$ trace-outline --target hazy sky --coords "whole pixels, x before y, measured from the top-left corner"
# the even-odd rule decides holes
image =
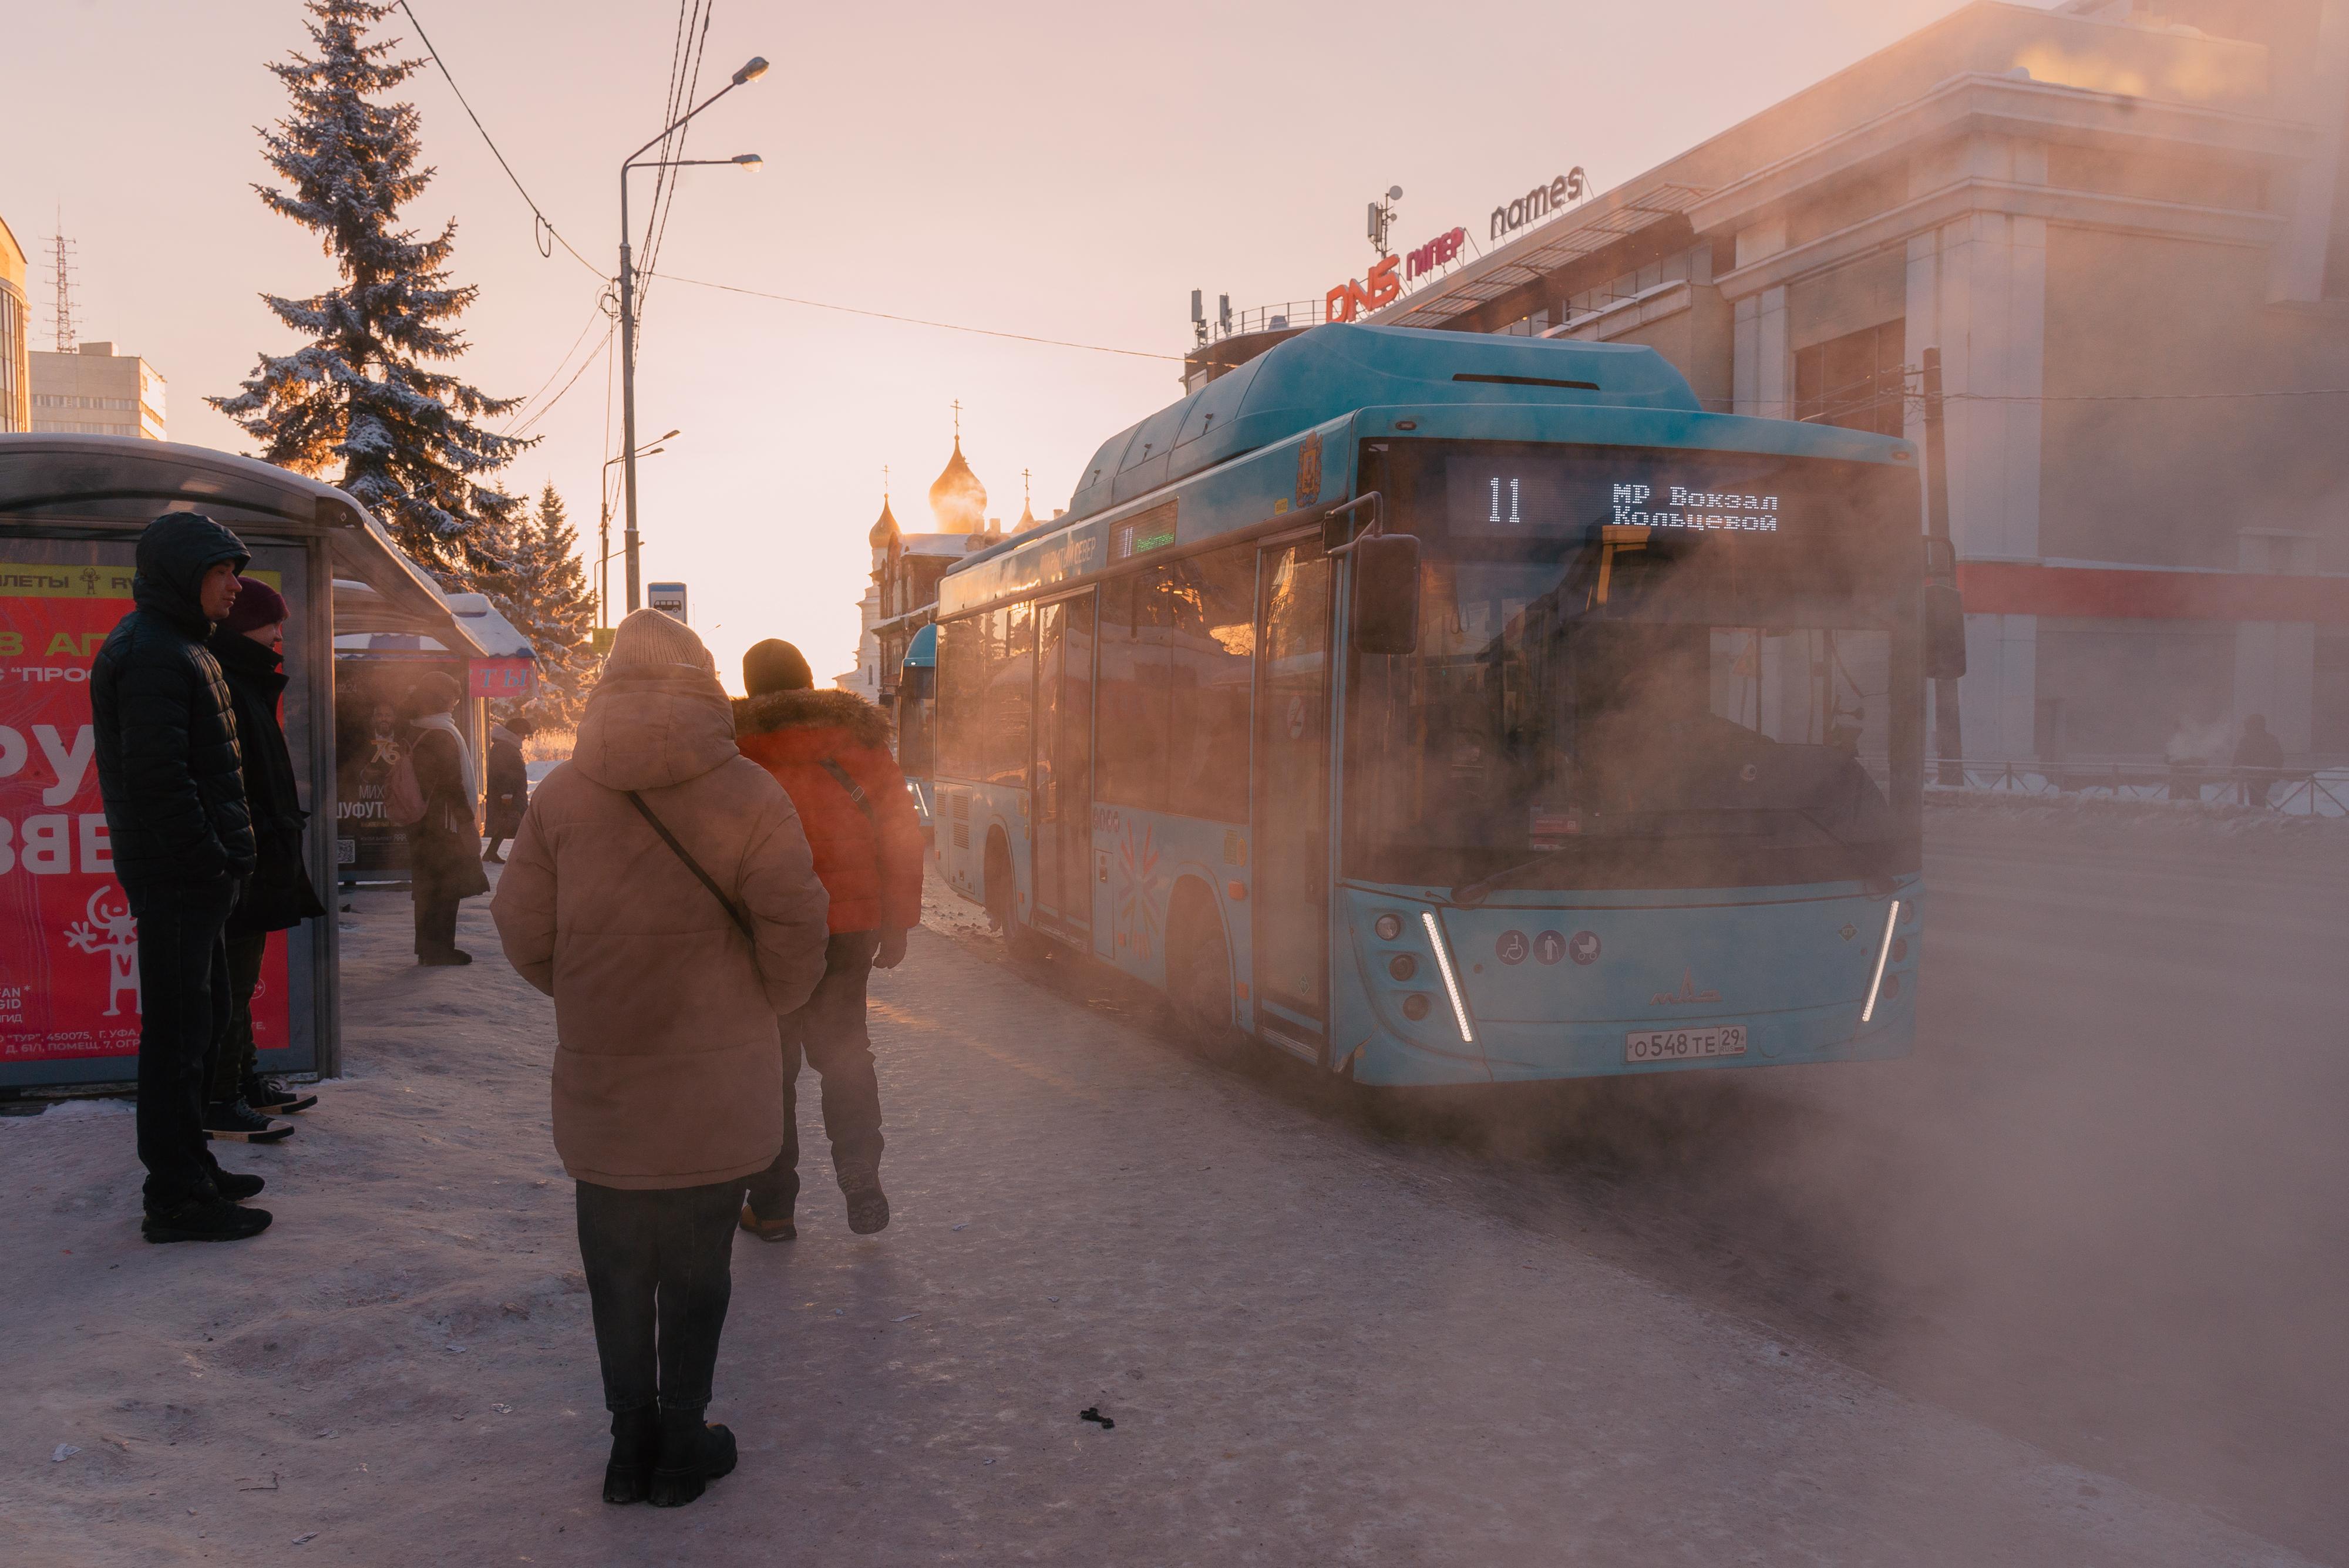
[[[1236,308],[1318,296],[1374,259],[1361,233],[1364,202],[1393,183],[1406,191],[1393,240],[1404,249],[1444,231],[1578,163],[1603,191],[1953,8],[1958,0],[1659,0],[1644,5],[787,5],[715,0],[703,93],[754,53],[775,67],[697,120],[688,156],[764,155],[765,171],[688,171],[659,260],[667,272],[848,306],[1179,357],[1188,340],[1188,291],[1229,292]],[[685,431],[640,471],[647,579],[682,578],[730,686],[748,643],[775,634],[801,642],[822,679],[850,666],[885,463],[905,528],[927,528],[926,489],[948,454],[952,400],[962,402],[965,451],[1009,525],[1030,468],[1039,515],[1065,504],[1079,467],[1106,436],[1180,395],[1177,363],[1015,343],[654,282],[640,345],[639,432]],[[313,293],[333,279],[314,236],[262,209],[249,185],[268,179],[254,130],[287,107],[264,62],[306,43],[297,0],[47,0],[10,6],[0,85],[12,144],[0,162],[0,212],[33,256],[36,347],[50,346],[45,237],[62,226],[78,243],[80,334],[147,357],[168,379],[173,439],[246,452],[244,434],[202,402],[293,341],[255,296]],[[617,162],[660,127],[678,8],[667,0],[411,0],[413,10],[518,173],[563,234],[606,272],[616,269]],[[458,218],[457,280],[481,286],[462,371],[492,394],[554,393],[605,340],[600,279],[562,252],[539,257],[530,214],[430,67],[408,85],[438,177],[406,216],[419,230]],[[605,363],[597,358],[535,428],[545,439],[512,468],[510,488],[556,483],[592,555],[601,459],[618,449],[616,383],[606,443]]]

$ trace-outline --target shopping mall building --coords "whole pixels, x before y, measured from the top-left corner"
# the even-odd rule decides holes
[[[1361,318],[1389,325],[1648,344],[1679,365],[1710,408],[1922,434],[1921,353],[1938,348],[1946,379],[1951,514],[1969,618],[1963,751],[1984,760],[2095,762],[2157,757],[2185,734],[2198,755],[2223,754],[2247,715],[2263,713],[2297,763],[2349,761],[2349,188],[2343,134],[2349,99],[2349,0],[2077,0],[2052,10],[1981,0],[1633,180],[1556,211]],[[1528,216],[1506,209],[1465,222],[1479,243]]]

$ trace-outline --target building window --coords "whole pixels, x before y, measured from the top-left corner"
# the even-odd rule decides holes
[[[1898,436],[1904,432],[1907,386],[1905,369],[1905,321],[1896,320],[1796,350],[1795,358],[1795,419]]]

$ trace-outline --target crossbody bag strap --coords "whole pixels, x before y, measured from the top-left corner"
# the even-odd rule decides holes
[[[820,758],[820,763],[848,794],[870,823],[874,819],[874,808],[864,791],[844,769],[832,757]]]
[[[682,845],[636,791],[626,791],[626,796],[668,847],[722,906],[734,924],[756,949],[757,938],[748,917]]]

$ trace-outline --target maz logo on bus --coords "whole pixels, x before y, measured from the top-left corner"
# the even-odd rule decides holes
[[[1679,485],[1669,486],[1669,508],[1649,508],[1655,488],[1645,483],[1618,483],[1612,485],[1613,522],[1619,525],[1720,531],[1777,532],[1779,497],[1696,492]],[[1496,517],[1498,483],[1495,481]],[[1512,483],[1514,521],[1514,480]]]

